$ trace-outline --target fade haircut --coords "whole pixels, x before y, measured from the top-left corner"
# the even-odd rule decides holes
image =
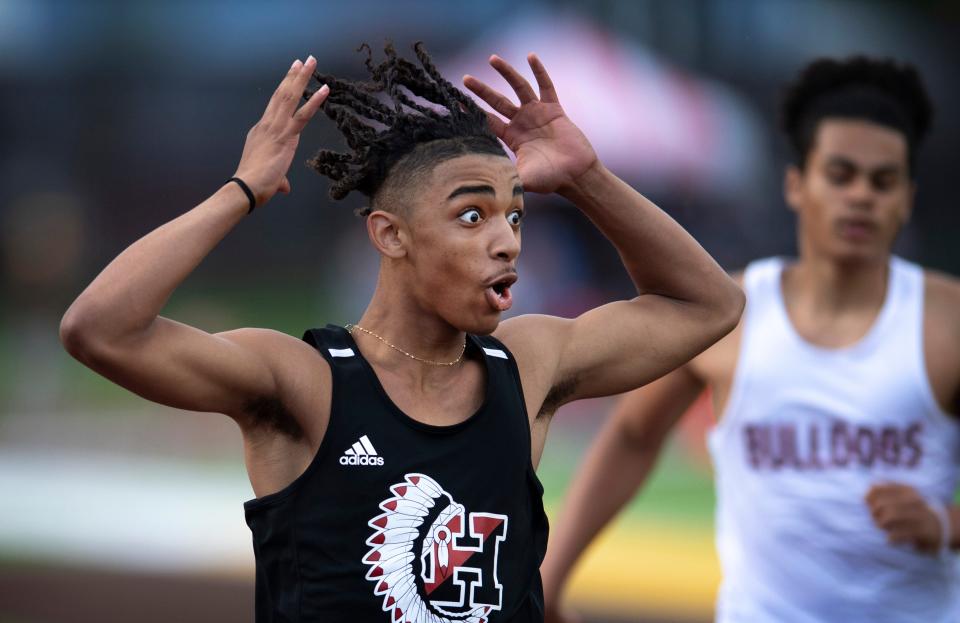
[[[404,203],[403,190],[442,161],[466,154],[486,154],[506,157],[505,151],[489,127],[486,114],[475,102],[445,79],[436,68],[421,41],[412,46],[419,65],[399,56],[391,43],[386,43],[384,61],[374,65],[370,46],[364,43],[357,51],[367,51],[365,65],[371,77],[367,82],[353,81],[317,72],[313,74],[320,84],[329,84],[330,93],[322,109],[336,124],[351,151],[344,153],[322,149],[308,162],[309,166],[333,181],[329,193],[332,199],[339,200],[355,190],[371,199],[373,208],[395,211]],[[370,206],[357,211],[363,217],[371,212]]]
[[[933,115],[933,108],[920,76],[914,67],[888,59],[877,59],[860,56],[854,56],[843,60],[825,58],[814,61],[803,69],[797,79],[786,90],[781,109],[781,124],[793,150],[796,165],[802,169],[813,145],[819,123],[826,118],[836,118],[864,120],[891,128],[903,134],[907,142],[909,173],[914,176],[917,150],[929,131]]]

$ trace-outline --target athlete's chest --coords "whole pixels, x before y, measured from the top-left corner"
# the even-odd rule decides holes
[[[458,424],[470,418],[483,404],[486,391],[486,377],[482,365],[475,361],[466,361],[458,373],[449,375],[441,381],[431,384],[419,384],[412,381],[409,376],[371,366],[379,380],[387,397],[401,411],[414,420],[436,426],[449,426]]]

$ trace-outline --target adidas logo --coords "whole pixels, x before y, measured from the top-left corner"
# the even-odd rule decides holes
[[[347,449],[344,454],[340,457],[339,461],[341,465],[359,465],[380,466],[384,465],[384,458],[380,457],[367,436],[364,435],[360,437],[359,441],[354,443],[351,448]]]

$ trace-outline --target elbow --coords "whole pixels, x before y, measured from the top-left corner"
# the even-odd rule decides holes
[[[89,322],[84,318],[85,314],[78,308],[75,302],[66,312],[61,320],[59,328],[59,338],[66,351],[76,359],[84,361],[84,352],[88,351],[91,340]]]
[[[712,303],[710,307],[710,323],[716,332],[714,338],[718,340],[732,331],[739,323],[746,303],[746,299],[742,289],[733,278],[725,276],[723,280],[718,286],[716,293],[712,298]]]
[[[76,359],[87,365],[98,358],[104,350],[105,340],[98,329],[96,320],[97,312],[79,301],[75,301],[66,312],[61,320],[59,328],[59,338],[66,351]]]
[[[723,335],[725,335],[733,330],[739,323],[745,307],[746,301],[745,295],[741,287],[732,279],[728,277],[728,281],[726,290],[723,315],[725,322],[723,326]]]

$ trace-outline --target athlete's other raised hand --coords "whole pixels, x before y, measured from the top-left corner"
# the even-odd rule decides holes
[[[305,371],[315,364],[316,353],[310,346],[286,334],[258,329],[242,329],[212,334],[159,315],[172,293],[197,265],[248,213],[248,200],[238,185],[225,183],[203,202],[137,240],[111,262],[70,306],[61,323],[61,338],[68,351],[87,366],[116,383],[148,399],[180,409],[229,414],[247,431],[261,430],[269,437],[269,427],[260,427],[255,405],[278,396],[282,389],[277,379],[289,376],[288,362],[297,361]],[[295,61],[270,100],[261,119],[249,130],[236,175],[250,187],[258,205],[267,202],[274,194],[291,190],[286,175],[298,144],[300,133],[330,92],[324,85],[303,106],[298,105],[317,63],[312,56],[304,63]]]
[[[489,62],[511,86],[519,99],[520,105],[515,105],[509,98],[472,76],[464,76],[463,84],[506,119],[488,112],[488,119],[492,130],[516,155],[518,172],[525,190],[541,193],[561,192],[598,163],[597,156],[585,135],[566,115],[560,103],[554,86],[544,66],[537,56],[531,53],[527,58],[536,79],[540,92],[538,97],[531,85],[506,61],[495,55],[490,57]]]
[[[261,119],[248,132],[242,155],[235,176],[241,178],[253,191],[258,206],[264,204],[278,192],[290,193],[290,185],[286,175],[297,147],[301,132],[325,100],[329,92],[329,87],[324,85],[310,96],[307,102],[298,108],[303,93],[316,67],[316,60],[311,54],[305,62],[295,61],[272,96]]]
[[[934,553],[940,550],[943,532],[939,517],[917,490],[907,485],[895,483],[886,483],[872,486],[865,498],[875,524],[887,534],[889,542],[895,544],[908,544],[923,552]]]

